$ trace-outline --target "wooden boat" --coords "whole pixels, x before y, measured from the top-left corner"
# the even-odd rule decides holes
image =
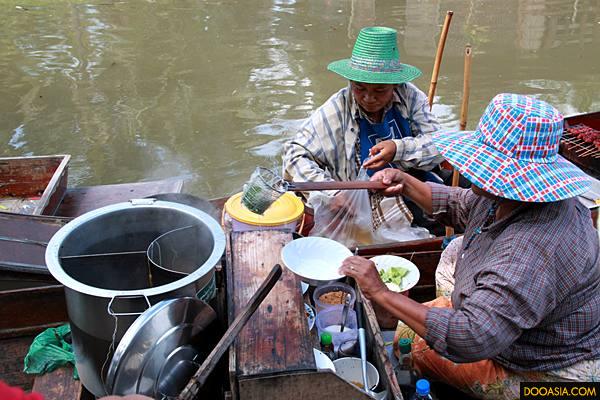
[[[0,158],[0,211],[29,215],[47,215],[73,218],[93,209],[117,202],[159,193],[180,193],[183,186],[183,179],[173,178],[156,181],[74,188],[67,188],[69,155]]]
[[[35,215],[29,215],[0,212],[0,289],[14,289],[23,287],[42,286],[55,282],[50,275],[46,267],[44,258],[46,245],[51,236],[70,220],[69,218]]]
[[[40,378],[22,374],[22,361],[34,336],[46,328],[64,323],[67,319],[62,287],[57,285],[43,287],[20,289],[0,292],[0,346],[4,351],[0,357],[2,378],[11,384],[39,391],[45,394],[47,399],[70,399],[77,400],[91,398],[78,382],[71,379],[71,369],[61,369]],[[398,255],[412,260],[419,268],[421,275],[420,283],[411,290],[411,297],[421,302],[432,299],[435,295],[434,273],[441,254],[442,237],[430,240],[420,240],[395,245],[376,245],[359,247],[358,254],[369,257],[382,254]],[[278,380],[285,374],[287,387],[297,387],[315,382],[313,375],[306,375],[306,371],[290,371],[284,374],[276,370],[264,375],[250,374],[252,364],[247,353],[244,359],[246,375],[240,376],[238,371],[240,359],[232,358],[226,363],[227,371],[220,371],[221,389],[228,395],[220,398],[239,398],[240,378],[244,392],[253,391],[263,394],[265,389],[261,385],[281,384]],[[366,325],[371,349],[370,358],[377,366],[386,387],[391,389],[397,399],[402,399],[392,371],[376,316],[370,304],[366,302]],[[231,269],[236,262],[230,250],[225,258],[224,263],[218,270],[218,281],[220,286],[218,302],[218,310],[221,318],[226,318],[236,306],[227,291],[237,273]],[[269,336],[263,329],[274,329],[270,324],[261,326],[259,321],[254,331]],[[458,398],[456,393],[446,392],[444,398]],[[263,242],[272,243],[271,237]],[[274,381],[269,381],[266,377],[272,377]],[[234,354],[239,357],[239,349]],[[298,376],[295,380],[289,376]],[[239,273],[236,279],[241,279]]]
[[[0,377],[10,384],[19,386],[28,390],[35,389],[44,393],[47,400],[56,399],[85,399],[88,394],[77,382],[71,379],[71,369],[63,369],[38,377],[27,375],[22,372],[24,357],[34,336],[46,328],[60,325],[68,321],[62,285],[47,285],[42,287],[17,289],[0,291],[0,348],[4,350],[0,354]],[[411,290],[411,296],[421,301],[433,298],[434,292],[434,273],[441,250],[441,239],[430,241],[415,241],[390,249],[384,246],[368,246],[359,248],[359,255],[372,256],[385,253],[400,255],[410,259],[418,265],[421,271],[421,280],[418,286]],[[370,343],[378,343],[373,348],[379,350],[370,357],[376,357],[379,371],[386,371],[382,379],[388,380],[388,385],[394,385],[391,368],[387,361],[382,339],[372,307],[368,305],[366,309],[369,337]],[[234,274],[228,266],[234,263],[231,254],[226,257],[223,267],[218,268],[220,287],[219,293],[220,313],[223,318],[227,318],[227,311],[235,307],[227,301],[228,297],[225,287]],[[47,391],[50,386],[54,387],[53,391]],[[231,390],[231,386],[224,389]]]
[[[594,112],[585,114],[573,115],[565,118],[565,130],[560,145],[560,154],[580,168],[595,179],[591,191],[581,196],[583,202],[592,212],[592,219],[596,227],[600,229],[599,223],[600,187],[600,112]]]
[[[155,181],[73,188],[67,188],[68,164],[70,156],[66,155],[52,156],[0,158],[0,289],[14,289],[20,287],[28,287],[43,286],[56,283],[49,274],[44,262],[45,245],[56,231],[73,218],[91,210],[111,204],[163,193],[180,193],[183,187],[184,180],[180,178],[172,178]]]
[[[0,291],[0,379],[10,384],[29,390],[33,387],[34,377],[23,373],[23,360],[34,337],[46,328],[58,326],[68,320],[64,295],[64,289],[60,284],[33,288],[25,288]]]
[[[70,399],[86,399],[86,393],[80,385],[70,379],[69,370],[62,370],[36,378],[24,375],[21,371],[23,358],[34,335],[47,327],[64,323],[67,319],[61,285],[50,285],[43,287],[0,291],[0,341],[2,350],[2,378],[8,382],[28,389],[33,387],[47,394],[47,399],[59,398]],[[435,292],[434,273],[441,254],[442,237],[429,239],[400,243],[359,247],[358,254],[369,257],[381,254],[390,254],[402,256],[414,262],[420,269],[421,279],[418,285],[411,290],[411,296],[420,302],[434,298]],[[387,388],[398,398],[402,398],[384,351],[384,344],[373,308],[366,302],[366,325],[372,350],[371,358],[377,365]],[[234,262],[234,257],[230,252],[225,259],[225,263],[218,271],[220,289],[218,300],[218,308],[221,319],[228,315],[230,320],[235,306],[227,292],[227,287],[231,287],[234,274],[231,266]],[[594,177],[599,178],[598,165],[594,158],[577,149],[578,144],[566,137],[561,146],[561,154],[584,169]],[[225,394],[224,398],[238,398],[240,387],[238,350],[227,363],[229,380],[224,379],[222,389]],[[67,190],[64,204],[60,206],[59,210],[71,209],[75,215],[97,206],[95,201],[82,202],[77,200],[77,195],[85,195],[84,190],[70,197]],[[244,390],[252,390],[256,393],[264,393],[265,389],[260,387],[261,380],[274,374],[241,376]],[[566,124],[585,123],[597,130],[600,113],[593,113],[584,115],[567,117]],[[298,375],[298,379],[292,388],[298,385],[311,385],[313,381],[307,382],[307,377]],[[225,199],[219,199],[213,202],[220,208]],[[288,390],[291,396],[297,395],[297,390]],[[249,369],[248,357],[244,364]],[[48,387],[55,387],[54,391],[50,391]],[[282,375],[295,375],[290,372]],[[276,380],[269,383],[279,384]]]
[[[600,112],[590,113],[570,116],[565,118],[565,132],[561,141],[560,152],[563,156],[575,164],[587,173],[597,179],[600,179],[600,141]],[[591,138],[587,141],[581,139],[581,135],[575,134],[575,127],[583,128],[589,131],[596,130],[596,141]]]
[[[67,185],[69,155],[57,155],[53,156],[21,157],[0,158],[0,210],[35,215],[54,215],[66,191]]]
[[[66,188],[69,156],[45,156],[43,157],[24,157],[0,159],[0,171],[5,182],[0,181],[0,207],[7,193],[20,193],[21,197],[41,195],[35,214],[50,214],[72,218],[99,207],[128,199],[145,197],[160,193],[180,193],[183,182],[177,179],[129,184],[107,185],[85,188]],[[7,280],[18,281],[32,280],[33,286],[38,279],[45,283],[49,279],[42,263],[44,247],[15,242],[8,244],[0,239],[0,283]],[[600,131],[600,112],[583,114],[565,117],[565,134],[560,145],[560,153],[596,179],[600,179],[600,151],[594,151],[594,146],[580,140],[569,133],[570,127],[582,125]],[[26,219],[28,223],[18,230],[22,235],[11,236],[10,230],[0,228],[0,237],[19,239],[27,238],[47,242],[53,232],[47,229],[48,224],[58,226],[65,221],[54,221],[33,215]],[[442,240],[438,237],[414,242],[398,243],[376,246],[379,252],[410,253],[414,245],[440,249]],[[591,193],[586,204],[592,209],[592,218],[597,227],[598,219],[598,206],[600,202],[600,181],[597,195]],[[218,212],[221,212],[223,205],[227,198],[210,200]],[[5,223],[10,217],[7,213],[0,213],[0,222]],[[33,269],[29,257],[33,257],[38,261]],[[305,226],[310,228],[310,214]],[[11,246],[10,252],[5,246]],[[10,253],[10,258],[4,255]]]

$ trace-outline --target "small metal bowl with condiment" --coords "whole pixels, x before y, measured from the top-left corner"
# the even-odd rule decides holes
[[[349,308],[352,310],[356,299],[356,293],[354,289],[347,284],[340,282],[332,282],[315,288],[313,295],[313,299],[317,312],[326,308],[338,305],[343,305],[348,294],[350,294]]]

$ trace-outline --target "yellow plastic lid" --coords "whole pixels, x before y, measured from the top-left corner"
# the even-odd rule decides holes
[[[286,192],[267,209],[263,215],[253,213],[241,204],[242,191],[230,197],[224,205],[225,210],[231,217],[240,222],[252,225],[263,226],[274,226],[283,225],[297,220],[304,213],[304,205],[300,199],[292,193]]]

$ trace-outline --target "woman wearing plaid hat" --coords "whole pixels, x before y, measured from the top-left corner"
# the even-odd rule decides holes
[[[371,178],[391,185],[384,191],[386,195],[402,194],[409,197],[436,219],[465,231],[455,271],[455,286],[450,299],[442,297],[424,305],[389,291],[381,281],[373,263],[361,257],[351,257],[344,261],[341,271],[357,280],[366,296],[394,314],[413,331],[399,327],[397,334],[414,336],[413,361],[421,374],[446,382],[474,396],[489,399],[519,399],[519,383],[525,381],[599,381],[600,374],[600,244],[588,210],[575,197],[589,190],[590,178],[557,153],[563,129],[563,116],[549,104],[530,97],[511,94],[500,94],[491,101],[474,132],[439,132],[434,135],[434,142],[442,154],[473,185],[471,190],[421,182],[397,170],[389,169],[377,173]]]
[[[396,30],[384,27],[369,27],[361,30],[355,43],[351,58],[332,62],[327,68],[349,80],[349,85],[335,94],[313,113],[293,138],[285,144],[283,162],[285,178],[300,181],[346,181],[356,179],[362,166],[370,170],[369,175],[380,168],[393,167],[409,171],[422,179],[435,179],[434,175],[427,173],[443,160],[432,141],[431,134],[441,128],[429,108],[427,96],[410,82],[421,75],[421,71],[414,66],[400,63]],[[344,204],[344,196],[334,191],[324,192],[306,192],[305,196],[311,205],[313,196],[328,196],[331,208],[340,207]],[[401,198],[398,202],[402,212],[412,218]]]

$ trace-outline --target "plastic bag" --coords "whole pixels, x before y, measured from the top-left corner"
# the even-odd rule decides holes
[[[412,220],[412,215],[404,203],[401,197],[388,197],[372,196],[370,200],[378,202],[379,211],[380,215],[378,219],[381,221],[377,224],[374,224],[373,239],[374,244],[378,244],[394,242],[399,242],[429,238],[433,237],[427,229],[423,227],[411,226]]]
[[[65,366],[69,364],[73,365],[73,378],[79,379],[77,371],[75,367],[75,360],[72,345],[65,340],[71,331],[69,324],[65,324],[56,328],[51,328],[47,329],[35,337],[25,358],[24,363],[24,372],[30,374],[43,374],[54,370],[59,367]]]
[[[358,246],[420,239],[432,237],[427,229],[419,227],[411,227],[412,215],[400,197],[387,198],[380,195],[370,194],[368,190],[345,190],[332,197],[319,192],[311,196],[310,204],[314,209],[314,226],[309,235],[325,237],[335,240],[351,248]],[[365,170],[360,169],[357,180],[368,180],[369,178]]]

